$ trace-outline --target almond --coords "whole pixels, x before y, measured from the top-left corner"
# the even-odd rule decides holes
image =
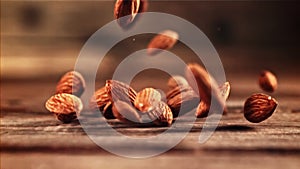
[[[153,88],[146,88],[138,92],[138,93],[135,100],[134,105],[139,111],[144,112],[144,113],[149,111],[155,107],[161,100],[161,95],[159,91]]]
[[[71,72],[68,72],[62,76],[56,87],[56,94],[61,93],[66,93],[75,95],[79,97],[81,96],[85,89],[85,81],[82,75],[78,72],[74,71],[69,71]]]
[[[117,21],[120,26],[124,29],[128,29],[133,23],[138,13],[145,12],[147,9],[148,5],[148,1],[146,0],[117,0],[115,4],[114,11],[114,15],[115,19],[119,19]],[[126,16],[128,17],[125,17]],[[123,17],[125,18],[122,18]]]
[[[141,123],[141,118],[140,116],[134,107],[127,103],[119,100],[115,102],[114,103],[112,108],[113,114],[118,120],[119,120],[123,122],[130,122]]]
[[[267,92],[274,92],[277,88],[278,84],[277,83],[277,79],[276,77],[272,72],[268,71],[265,70],[260,73],[259,81],[259,85],[261,88],[263,90]]]
[[[122,82],[114,80],[107,80],[106,83],[106,87],[105,85],[106,91],[111,101],[112,102],[116,102],[114,101],[120,100],[125,102],[130,103],[133,105],[137,95],[135,90],[133,89],[128,85]]]
[[[226,112],[225,99],[221,97],[220,91],[218,86],[215,80],[210,76],[206,70],[199,65],[197,64],[189,64],[187,67],[186,74],[187,80],[196,93],[198,93],[200,97],[202,104],[209,108],[212,112],[217,113],[222,110],[224,112]],[[199,105],[197,109],[201,111],[196,111],[196,116],[199,117],[203,117],[203,112],[207,111],[205,110],[201,110],[201,107],[205,107]],[[216,107],[211,107],[211,101],[213,101],[215,106]],[[194,83],[194,79],[196,80],[196,84]]]
[[[89,106],[92,111],[96,111],[99,110],[106,119],[114,119],[114,117],[111,109],[112,107],[112,103],[110,98],[108,94],[107,95],[106,87],[101,87],[103,88],[98,89],[94,94],[90,101],[90,102]]]
[[[245,102],[244,107],[244,117],[249,121],[254,123],[258,123],[263,121],[270,117],[272,115],[276,108],[278,104],[276,100],[270,96],[260,93],[259,93],[251,95]]]
[[[188,85],[184,85],[186,86],[178,86],[172,90],[167,93],[167,103],[171,109],[173,114],[174,119],[175,118],[178,117],[179,113],[182,115],[189,112],[191,110],[195,108],[199,103],[199,98],[192,88]]]
[[[221,96],[224,100],[227,100],[230,94],[231,87],[229,82],[226,82],[221,86],[219,88]]]
[[[171,30],[166,30],[162,32],[161,32],[152,39],[148,45],[147,52],[150,55],[154,55],[158,54],[161,50],[169,49],[173,47],[176,43],[179,37],[178,33],[175,32]]]
[[[70,119],[73,120],[77,118],[82,110],[83,106],[81,100],[77,97],[74,95],[69,94],[65,93],[60,93],[62,94],[57,94],[53,96],[48,99],[45,105],[46,109],[55,114],[56,115],[58,120],[60,120],[65,123],[70,122]]]
[[[153,109],[147,112],[147,114],[151,120],[152,120],[154,124],[158,125],[169,126],[172,124],[173,120],[173,115],[171,110],[167,104],[161,101],[159,102],[158,102],[157,106]]]

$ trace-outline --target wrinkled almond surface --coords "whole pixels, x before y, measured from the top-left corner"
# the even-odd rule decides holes
[[[271,116],[275,110],[278,104],[276,100],[270,96],[260,93],[259,93],[251,95],[245,102],[244,107],[244,117],[249,121],[254,123],[258,123],[265,120]]]
[[[173,115],[171,110],[167,104],[161,101],[160,101],[154,109],[150,110],[147,114],[151,120],[152,120],[154,124],[159,125],[170,126],[172,123],[173,119]]]
[[[112,108],[113,114],[117,119],[123,122],[130,122],[141,123],[141,118],[137,111],[136,110],[133,106],[125,102],[121,101],[115,101]]]
[[[81,96],[85,89],[85,81],[82,75],[78,72],[74,71],[69,71],[71,72],[68,72],[62,76],[56,87],[56,94],[61,93],[66,93],[75,95],[79,97]]]
[[[160,92],[153,88],[146,88],[138,92],[138,93],[135,100],[134,105],[139,111],[143,112],[147,112],[155,107],[161,100],[161,96]]]

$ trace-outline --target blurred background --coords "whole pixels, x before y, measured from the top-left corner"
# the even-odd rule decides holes
[[[300,68],[299,48],[300,42],[300,17],[299,13],[300,5],[297,1],[187,1],[150,1],[148,11],[169,13],[183,18],[194,24],[206,34],[216,49],[223,63],[227,79],[231,82],[233,90],[232,98],[241,96],[245,97],[256,91],[260,91],[257,84],[257,78],[261,70],[268,69],[272,71],[278,76],[280,85],[277,94],[283,96],[298,97],[300,93],[298,89]],[[54,92],[56,83],[62,74],[73,68],[78,55],[85,42],[97,30],[114,19],[113,15],[114,1],[69,1],[1,1],[1,97],[10,100],[1,104],[8,104],[12,100],[17,100],[27,96],[35,96],[44,101],[48,97]],[[99,86],[103,85],[105,80],[110,78],[115,67],[124,57],[137,50],[146,48],[149,41],[154,35],[136,36],[137,42],[133,44],[131,39],[122,41],[107,54],[102,64],[106,65],[104,71],[98,70],[103,75],[98,80]],[[156,86],[158,81],[166,82],[168,75],[156,70],[149,70],[138,75],[137,80],[140,76],[140,82],[132,85],[138,90],[146,85],[151,85],[165,89],[167,86]],[[193,61],[191,52],[186,50],[186,46],[179,42],[170,51],[179,55],[187,62]],[[43,107],[41,102],[30,103],[38,107]],[[154,80],[152,74],[160,74]],[[34,88],[35,90],[23,90],[27,88]]]

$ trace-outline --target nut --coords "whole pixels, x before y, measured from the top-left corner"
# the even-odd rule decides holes
[[[60,93],[62,94],[57,94],[53,96],[48,99],[45,105],[46,109],[53,113],[57,116],[57,119],[62,121],[62,122],[66,123],[71,122],[69,121],[77,118],[75,117],[78,117],[83,107],[81,100],[77,97],[73,95],[65,93]]]
[[[224,112],[228,112],[227,111],[225,104],[225,99],[221,97],[220,91],[216,82],[208,73],[208,72],[199,65],[197,64],[189,64],[186,70],[186,74],[187,80],[196,93],[200,92],[199,93],[201,101],[199,106],[198,107],[199,110],[203,108],[200,107],[208,107],[210,108],[212,112],[219,113],[220,111]],[[196,111],[196,116],[198,117],[202,117],[202,112],[206,112],[207,110]],[[211,104],[211,101],[213,101],[214,105],[212,108]],[[196,80],[196,84],[194,83],[194,79]]]
[[[137,109],[142,112],[147,112],[154,108],[161,100],[161,96],[160,92],[152,88],[146,88],[138,92],[138,93],[135,100],[134,104]]]
[[[179,37],[178,33],[175,32],[171,30],[166,30],[162,32],[161,32],[152,39],[148,45],[147,52],[150,55],[155,55],[159,53],[160,52],[165,49],[169,49],[173,47],[176,43]]]
[[[230,94],[230,88],[231,90],[230,83],[229,82],[225,82],[222,86],[219,87],[220,93],[223,99],[226,100],[227,100]]]
[[[177,76],[174,76],[170,77],[167,84],[170,90],[171,90],[179,86],[189,86],[189,85],[185,78],[181,76],[175,75]]]
[[[135,90],[133,89],[128,85],[124,83],[114,80],[107,80],[106,83],[106,91],[112,103],[118,100],[124,101],[133,105],[137,95]]]
[[[171,109],[173,114],[174,119],[175,118],[178,117],[179,113],[182,115],[189,112],[190,111],[196,107],[199,103],[199,98],[192,88],[188,85],[184,85],[186,86],[178,86],[172,90],[167,93],[167,103]]]
[[[117,21],[120,26],[124,29],[128,29],[132,24],[138,13],[145,12],[147,9],[148,5],[148,1],[146,0],[117,0],[115,4],[114,11],[114,15],[115,19],[119,19]],[[126,17],[123,16],[127,16],[128,17]]]
[[[56,94],[61,93],[66,93],[75,95],[79,97],[81,96],[85,89],[85,81],[82,75],[78,72],[74,71],[69,71],[71,72],[68,72],[62,76],[56,87]]]
[[[169,126],[172,124],[173,120],[173,115],[171,110],[167,104],[161,101],[160,101],[154,109],[150,110],[147,114],[151,120],[152,120],[154,124],[158,125]]]
[[[208,106],[205,102],[201,101],[198,106],[196,110],[196,113],[195,114],[197,118],[203,118],[208,116],[209,110],[210,109],[209,104]]]
[[[112,109],[112,103],[108,94],[107,95],[106,87],[101,87],[103,88],[98,89],[94,94],[90,101],[90,102],[89,106],[92,111],[96,111],[99,110],[106,119],[114,119],[115,117],[113,116]]]
[[[125,102],[121,101],[117,100],[119,101],[114,102],[113,106],[112,107],[113,115],[119,120],[126,123],[131,122],[141,123],[141,118],[140,116],[134,107],[129,104]]]
[[[246,101],[244,105],[244,117],[249,121],[254,123],[258,123],[265,120],[271,116],[275,110],[278,104],[276,100],[270,96],[261,93],[257,93],[250,96]]]
[[[277,88],[278,84],[277,83],[277,79],[276,77],[272,72],[268,71],[262,71],[260,74],[259,81],[259,85],[261,88],[263,90],[267,92],[274,92]]]

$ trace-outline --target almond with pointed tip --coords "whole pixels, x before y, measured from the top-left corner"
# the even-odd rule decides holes
[[[152,39],[148,45],[147,49],[147,53],[150,55],[155,55],[162,51],[163,50],[172,48],[176,43],[179,37],[178,33],[174,32],[176,31],[168,30],[166,30],[161,32]]]
[[[261,122],[265,120],[271,116],[275,110],[278,104],[278,103],[275,99],[268,95],[260,93],[257,93],[252,95],[245,101],[244,108],[244,117],[249,121],[254,123],[258,123]]]
[[[216,113],[220,113],[220,111],[224,112],[228,112],[227,111],[225,104],[225,99],[221,97],[220,91],[218,86],[215,80],[210,76],[206,70],[199,65],[197,64],[188,64],[186,71],[186,74],[187,80],[196,93],[199,92],[199,94],[202,104],[209,108],[212,112]],[[198,110],[200,110],[200,111],[196,111],[196,116],[198,117],[202,117],[203,112],[206,112],[206,110],[201,110],[201,106],[198,106]],[[211,105],[212,100],[214,104],[213,108]]]
[[[82,110],[83,108],[83,106],[81,100],[77,96],[65,93],[60,93],[62,94],[57,94],[51,97],[46,101],[45,105],[46,109],[55,114],[58,120],[60,120],[65,123],[67,123],[77,118]]]

